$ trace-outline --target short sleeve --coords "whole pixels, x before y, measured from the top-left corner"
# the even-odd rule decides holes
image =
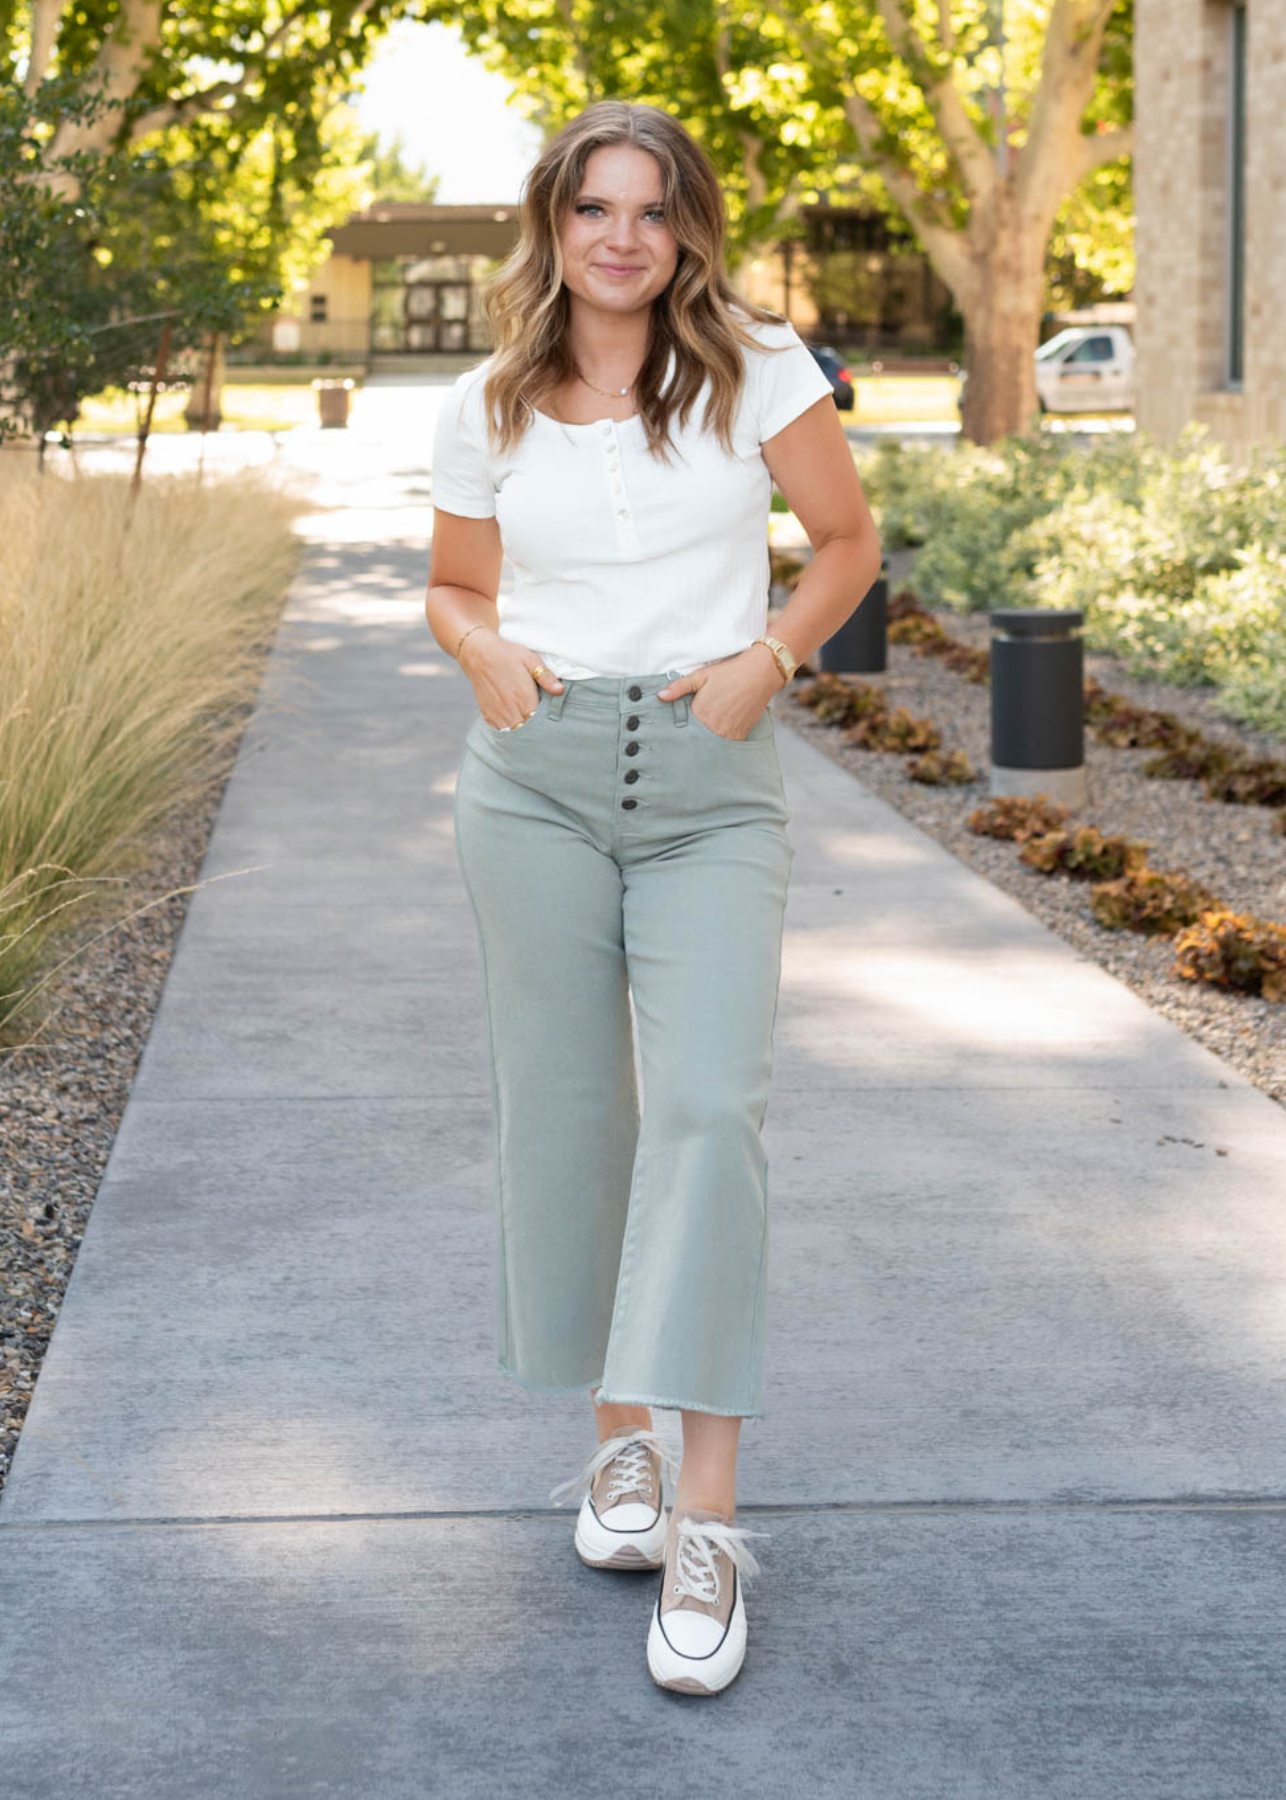
[[[759,327],[759,341],[769,345],[784,344],[786,348],[752,353],[758,366],[758,433],[760,444],[768,440],[822,397],[833,397],[833,385],[790,322]]]
[[[495,517],[495,486],[488,459],[485,440],[485,422],[481,415],[482,383],[475,368],[457,378],[443,400],[435,430],[432,467],[431,503],[442,510],[473,518]]]

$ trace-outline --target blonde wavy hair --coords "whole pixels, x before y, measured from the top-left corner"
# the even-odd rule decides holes
[[[575,373],[570,344],[570,295],[564,283],[560,230],[582,187],[586,162],[593,151],[604,145],[629,144],[649,153],[660,166],[666,219],[678,245],[678,264],[669,285],[653,302],[650,339],[635,390],[650,452],[670,462],[670,424],[676,413],[682,430],[708,376],[712,385],[703,423],[732,454],[732,429],[744,376],[741,345],[769,353],[739,322],[784,323],[783,316],[742,296],[730,283],[723,263],[727,220],[721,184],[705,152],[683,125],[660,107],[606,99],[589,106],[560,129],[530,170],[521,202],[518,242],[502,265],[482,285],[493,344],[493,364],[484,383],[484,408],[494,451],[505,454],[521,439],[542,399]],[[672,350],[675,357],[674,380],[661,392]]]

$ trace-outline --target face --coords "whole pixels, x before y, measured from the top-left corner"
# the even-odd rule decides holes
[[[580,190],[562,225],[561,238],[566,286],[579,300],[608,313],[627,313],[647,308],[672,279],[678,260],[678,245],[665,219],[660,166],[654,157],[631,144],[598,146],[587,159]]]

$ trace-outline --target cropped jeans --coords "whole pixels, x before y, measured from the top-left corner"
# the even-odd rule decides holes
[[[671,672],[566,681],[561,694],[542,693],[529,722],[506,732],[475,716],[466,736],[454,803],[455,849],[478,928],[496,1155],[497,1237],[496,1347],[501,1368],[524,1386],[555,1393],[601,1384],[596,1400],[762,1417],[769,1229],[767,1159],[760,1137],[769,1094],[787,885],[794,853],[771,713],[766,710],[743,741],[724,738],[696,719],[688,697],[657,699]]]

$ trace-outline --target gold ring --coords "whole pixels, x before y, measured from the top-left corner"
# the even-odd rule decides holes
[[[530,672],[534,677],[548,672],[544,664],[539,662]]]

